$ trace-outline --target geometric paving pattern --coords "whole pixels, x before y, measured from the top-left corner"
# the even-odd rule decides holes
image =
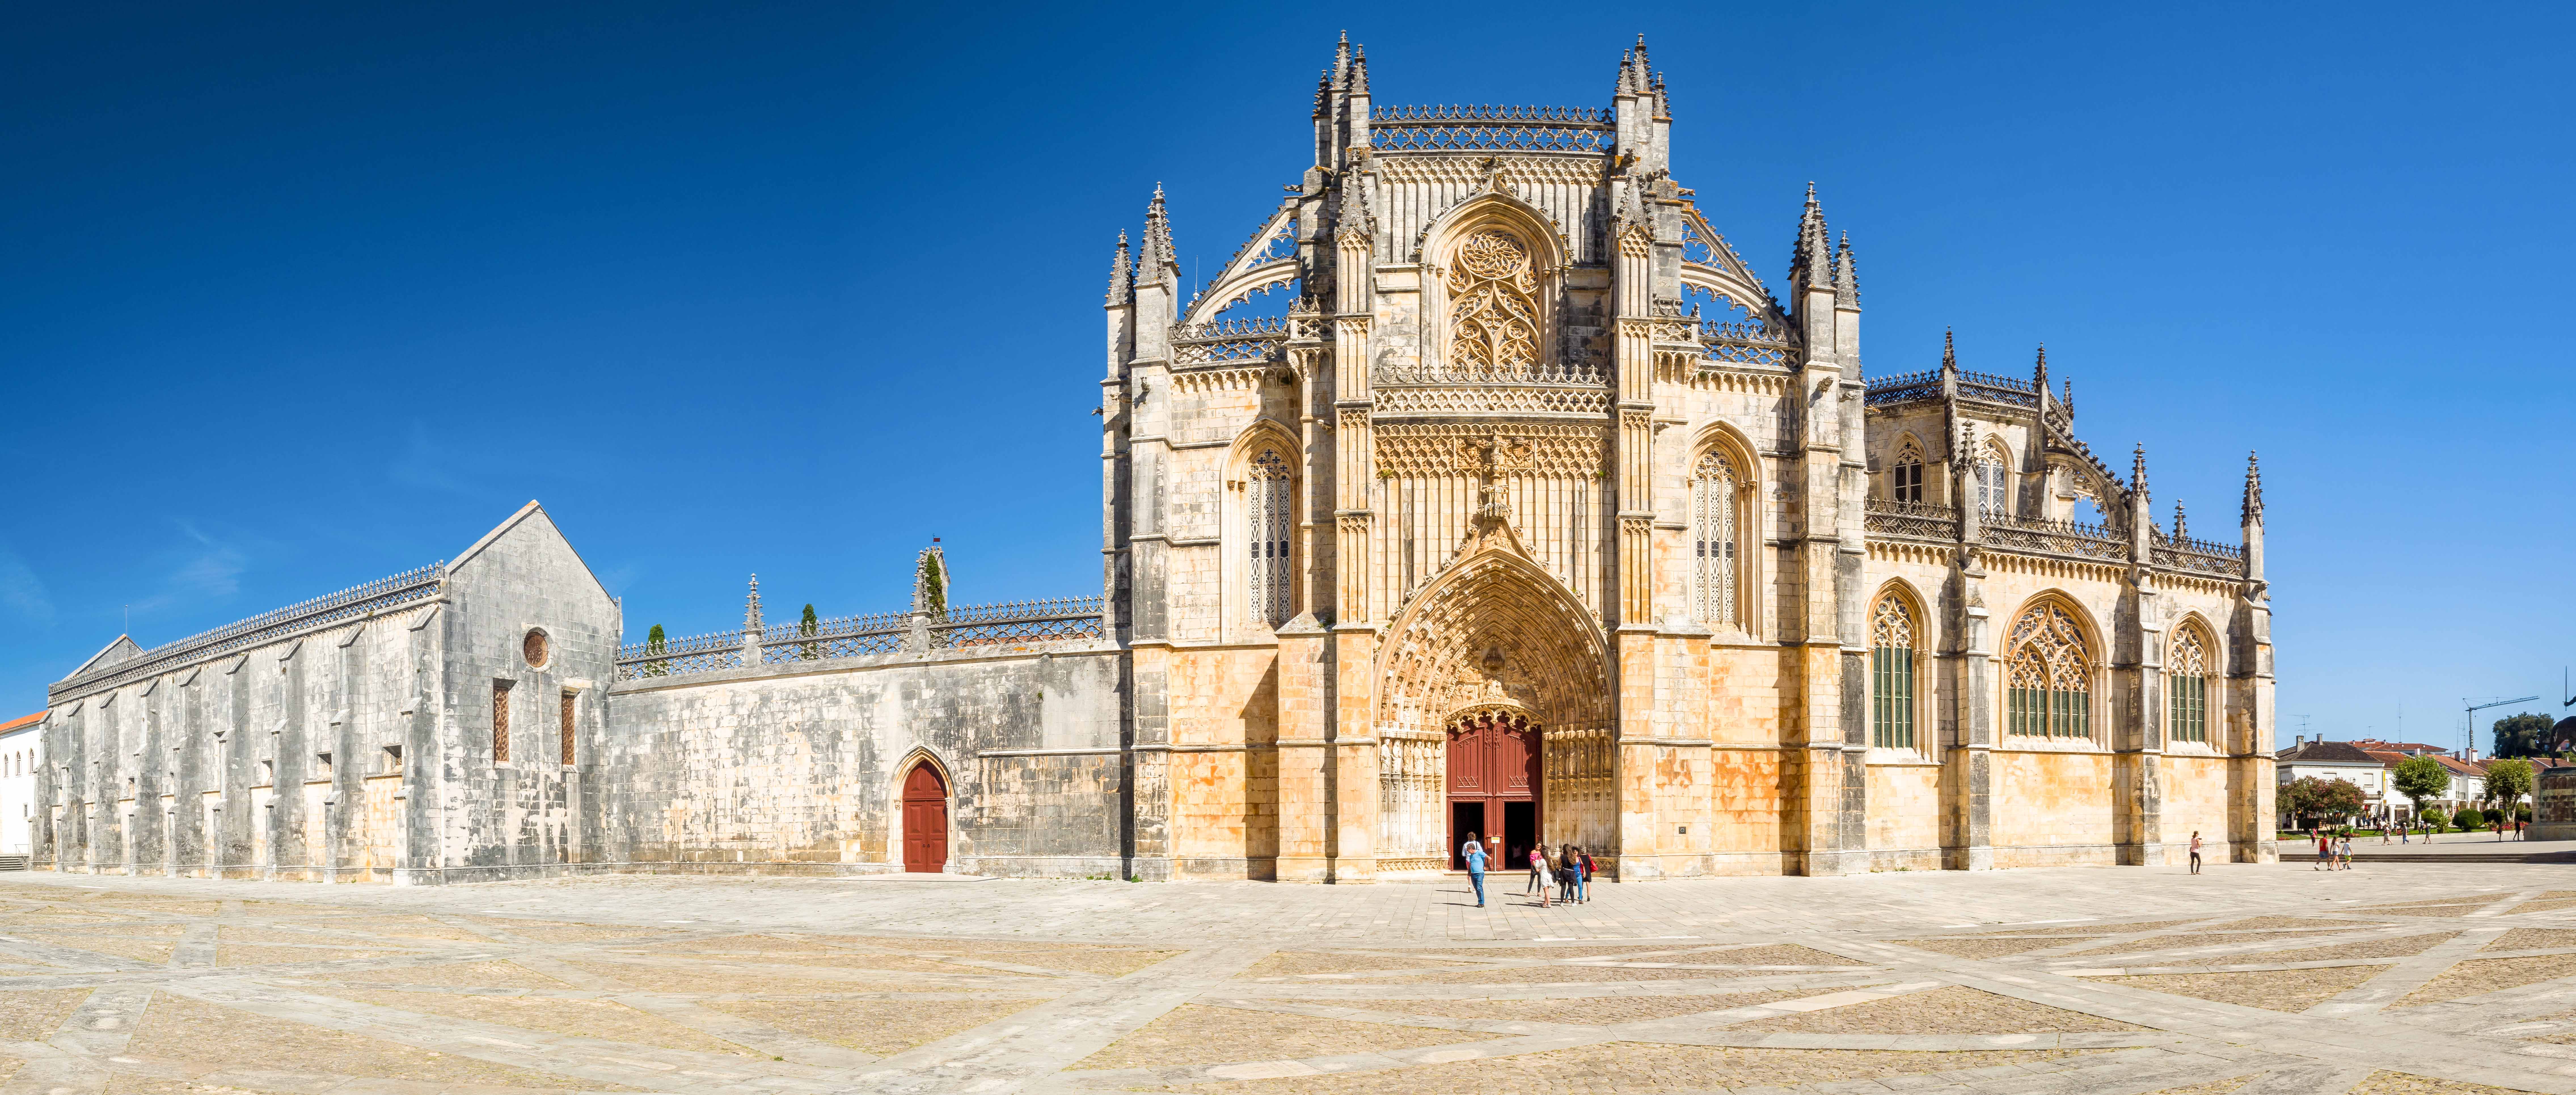
[[[1404,1095],[1415,1092],[2080,1092],[2101,1095],[2576,1092],[2576,867],[2407,863],[2321,877],[2293,866],[2216,865],[2197,878],[2170,869],[2052,870],[1600,885],[1590,904],[1539,910],[1493,876],[1494,905],[1476,910],[1461,883],[1342,887],[990,881],[619,877],[413,889],[32,874],[0,876],[0,1095],[528,1092],[1181,1092],[1205,1095]]]

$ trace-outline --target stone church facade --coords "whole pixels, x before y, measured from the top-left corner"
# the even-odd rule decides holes
[[[1315,90],[1312,164],[1214,280],[1186,297],[1159,188],[1133,252],[1122,235],[1110,272],[1102,384],[1103,593],[1064,601],[952,607],[943,555],[923,552],[909,610],[780,626],[762,616],[755,582],[740,630],[644,643],[534,503],[459,558],[146,652],[123,638],[52,688],[39,856],[62,869],[432,882],[594,870],[949,870],[993,874],[1358,883],[1445,871],[1466,832],[1588,848],[1617,879],[2156,862],[2198,832],[2216,859],[2271,860],[2272,679],[2259,476],[2249,459],[2237,543],[2208,542],[2152,516],[2143,450],[2121,476],[2075,436],[2072,394],[2051,389],[2044,352],[2025,378],[1968,371],[1946,347],[1936,368],[1865,376],[1855,260],[1808,193],[1791,262],[1776,292],[1713,230],[1669,169],[1673,111],[1642,44],[1621,58],[1609,108],[1413,108],[1373,103],[1364,52],[1343,44]]]

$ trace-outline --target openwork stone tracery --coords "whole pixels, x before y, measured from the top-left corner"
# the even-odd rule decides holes
[[[2082,630],[2075,620],[2059,605],[2045,601],[2032,606],[2012,626],[2007,667],[2007,732],[2024,736],[2078,738],[2089,736],[2091,658]]]
[[[1450,361],[1453,367],[1476,379],[1505,379],[1526,375],[1538,362],[1539,316],[1535,296],[1538,287],[1528,251],[1514,236],[1498,230],[1485,230],[1464,241],[1455,252],[1446,280],[1451,296],[1451,324]]]
[[[1693,568],[1693,619],[1715,627],[1736,624],[1737,586],[1738,477],[1733,462],[1723,453],[1712,451],[1702,455],[1693,472],[1692,564]]]

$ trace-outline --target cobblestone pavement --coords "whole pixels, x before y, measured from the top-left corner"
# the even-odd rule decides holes
[[[1590,904],[1542,909],[1498,876],[1483,910],[1460,882],[1368,886],[633,876],[404,889],[27,873],[0,878],[0,1095],[640,1091],[718,1093],[1175,1091],[1212,1095],[1607,1092],[2356,1093],[2576,1092],[2576,865],[2443,862],[2321,874],[2301,864],[2045,870],[1602,884]]]

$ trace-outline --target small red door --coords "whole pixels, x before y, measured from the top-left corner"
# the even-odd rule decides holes
[[[903,860],[907,872],[938,873],[944,870],[947,853],[948,822],[946,787],[933,765],[923,763],[915,766],[906,779],[903,797]]]

